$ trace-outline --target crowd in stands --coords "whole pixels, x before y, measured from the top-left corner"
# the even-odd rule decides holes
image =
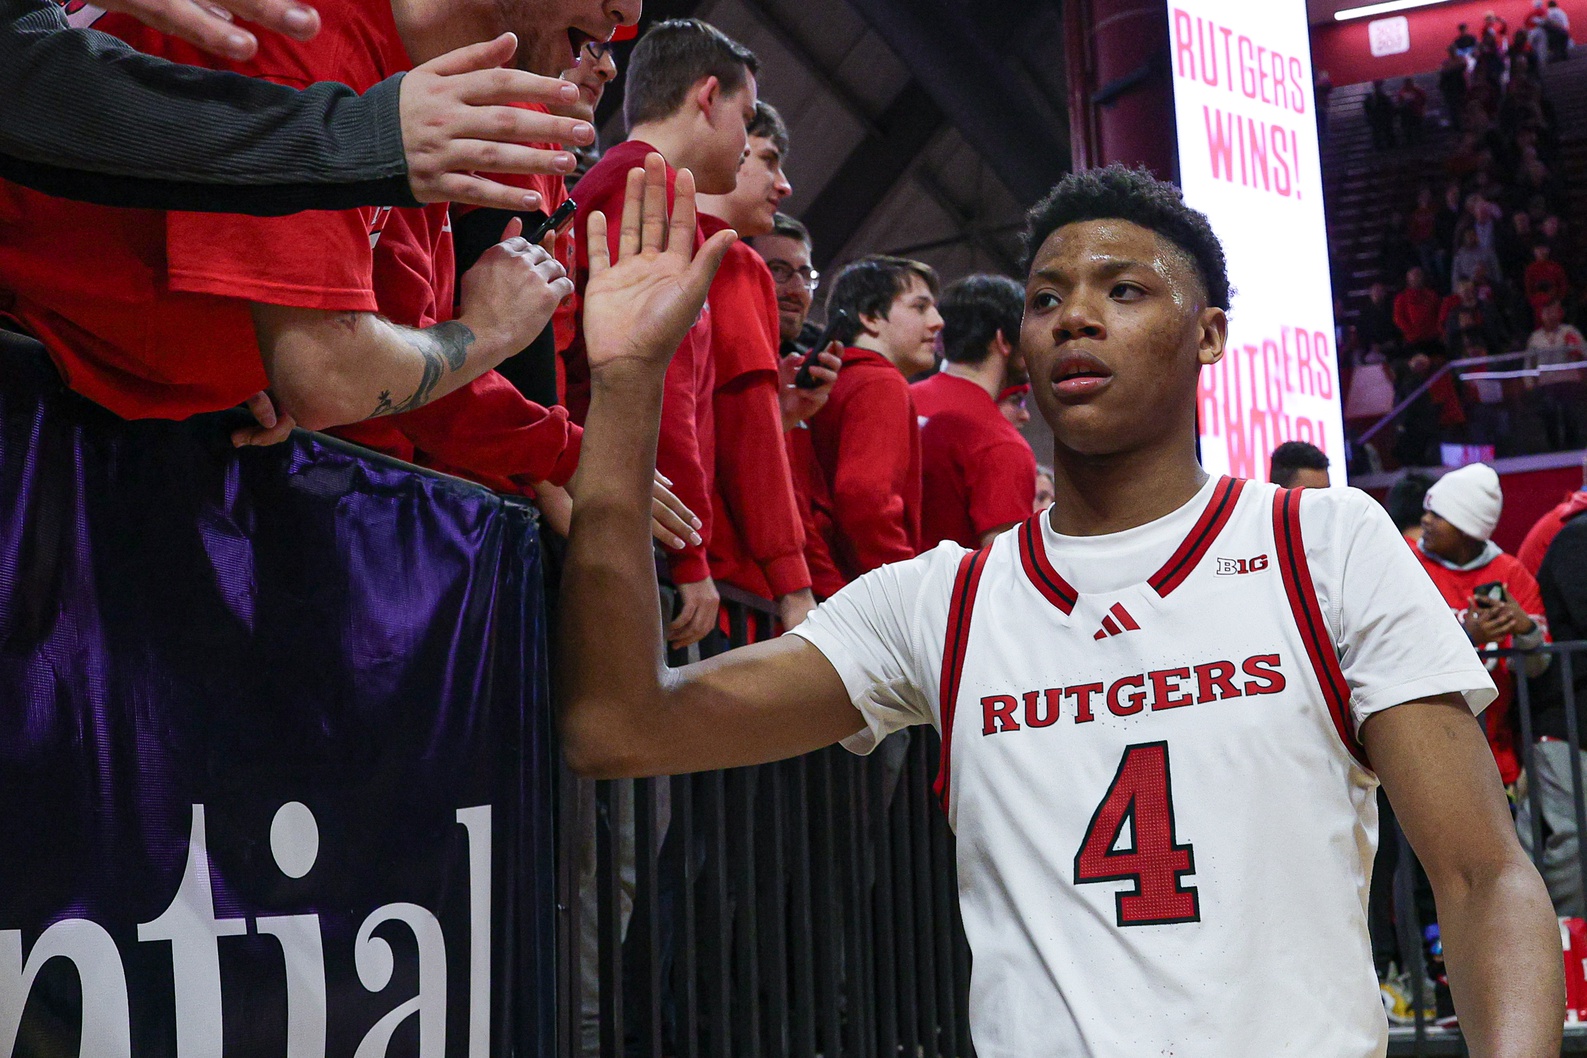
[[[653,26],[631,53],[623,103],[627,140],[562,160],[558,175],[492,176],[538,195],[534,212],[423,206],[265,217],[114,211],[0,183],[6,237],[0,249],[0,286],[8,291],[7,326],[39,339],[73,389],[126,418],[178,418],[247,403],[260,425],[236,433],[238,444],[276,443],[295,425],[328,431],[378,452],[534,499],[552,529],[565,531],[576,497],[579,442],[590,389],[580,318],[591,216],[603,212],[614,253],[628,174],[655,151],[666,160],[669,185],[687,167],[699,192],[698,242],[730,226],[737,231],[702,314],[670,364],[658,455],[657,507],[688,508],[697,524],[682,534],[656,526],[678,599],[668,638],[679,649],[719,634],[719,583],[775,602],[782,626],[795,627],[819,600],[868,570],[952,539],[973,545],[1033,513],[1037,480],[1035,457],[1016,427],[1027,418],[1018,338],[1024,287],[1006,277],[970,276],[947,286],[922,262],[875,255],[851,263],[830,280],[825,312],[838,321],[830,347],[811,351],[816,276],[808,230],[782,212],[794,147],[774,105],[758,96],[756,56],[704,21],[676,19]],[[446,44],[433,24],[397,5],[387,12],[348,2],[326,7],[323,32],[309,44],[272,36],[249,61],[218,60],[112,13],[96,25],[149,53],[287,82],[305,73],[363,89]],[[548,58],[542,70],[578,85],[577,100],[524,105],[593,126],[597,103],[618,72],[610,35],[582,22],[562,29],[575,54]],[[577,191],[571,221],[536,246],[524,239]],[[60,240],[61,231],[95,232],[93,239]]]
[[[1377,266],[1388,281],[1374,283],[1354,306],[1338,305],[1341,320],[1354,308],[1355,323],[1340,328],[1341,364],[1384,366],[1358,375],[1363,397],[1375,384],[1393,388],[1374,408],[1411,398],[1449,361],[1527,351],[1531,355],[1494,363],[1490,372],[1533,372],[1512,378],[1481,378],[1461,385],[1441,378],[1406,411],[1396,437],[1380,454],[1388,464],[1438,465],[1440,441],[1493,446],[1498,456],[1579,447],[1587,442],[1587,394],[1581,372],[1564,366],[1582,359],[1587,286],[1565,217],[1557,120],[1539,79],[1542,64],[1563,59],[1568,51],[1568,19],[1560,8],[1537,0],[1525,23],[1512,32],[1503,18],[1490,13],[1477,33],[1462,22],[1439,74],[1438,87],[1454,146],[1425,166],[1430,178],[1390,215]],[[1394,87],[1377,81],[1363,103],[1374,149],[1420,148],[1429,140],[1428,94],[1412,77]]]

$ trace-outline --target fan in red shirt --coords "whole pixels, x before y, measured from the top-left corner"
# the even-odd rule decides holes
[[[711,354],[716,375],[712,400],[717,446],[709,553],[713,578],[775,602],[784,629],[798,625],[816,605],[804,554],[804,530],[795,496],[784,440],[784,419],[779,397],[780,318],[773,276],[763,258],[743,240],[729,248],[708,295],[712,309]],[[760,100],[733,193],[700,198],[700,225],[707,236],[730,226],[744,239],[771,234],[779,205],[793,191],[781,168],[789,147],[787,129],[774,108]]]
[[[1442,300],[1436,292],[1426,285],[1426,272],[1418,266],[1407,271],[1407,287],[1396,296],[1393,305],[1393,320],[1400,331],[1407,348],[1415,352],[1418,347],[1436,346],[1440,341],[1439,312]]]
[[[101,208],[59,201],[0,184],[0,283],[16,295],[10,314],[41,339],[72,388],[124,417],[178,418],[237,405],[269,387],[291,420],[315,429],[420,406],[477,379],[539,329],[569,284],[546,254],[518,240],[499,245],[464,279],[462,318],[415,331],[380,320],[372,282],[372,253],[391,211],[369,209],[265,219]],[[521,18],[466,19],[446,0],[391,6],[383,0],[338,0],[325,10],[324,29],[309,43],[268,35],[253,60],[236,64],[199,52],[120,15],[105,15],[95,25],[154,55],[300,86],[316,80],[338,80],[360,90],[460,45],[515,27],[526,40],[519,61],[557,69],[552,53],[570,51],[574,33],[609,34],[615,20],[635,21],[639,4],[570,0],[556,19],[538,3],[513,9]],[[564,118],[547,118],[547,128],[571,140],[592,132]],[[546,80],[546,98],[559,98],[561,83]]]
[[[681,19],[656,24],[642,37],[629,59],[624,104],[630,139],[609,149],[578,183],[574,282],[581,293],[588,277],[587,220],[597,210],[612,218],[621,216],[627,178],[654,151],[667,160],[666,186],[670,204],[677,168],[689,167],[702,194],[727,194],[734,188],[757,98],[755,55],[699,19]],[[715,386],[710,346],[713,313],[709,304],[686,336],[668,367],[656,466],[672,482],[675,493],[704,522],[699,535],[709,543],[712,530],[710,514],[715,448],[712,396]],[[698,642],[716,626],[719,604],[705,546],[691,546],[669,555],[671,575],[681,597],[680,611],[669,626],[668,641],[676,649]],[[589,374],[581,335],[577,333],[563,353],[570,415],[581,423],[589,407]],[[614,222],[607,227],[614,258],[620,238],[620,226]],[[697,228],[697,247],[705,240]]]
[[[997,534],[1029,517],[1034,501],[1036,466],[1032,450],[995,402],[1007,387],[1025,383],[1025,369],[1017,350],[1024,305],[1024,287],[1008,277],[974,274],[947,287],[941,301],[943,362],[938,373],[910,386],[920,421],[923,476],[922,551],[948,539],[973,549],[989,543]]]
[[[1497,472],[1483,464],[1471,464],[1442,476],[1425,494],[1421,540],[1410,545],[1477,649],[1500,647],[1532,648],[1548,640],[1544,609],[1536,579],[1515,557],[1508,555],[1490,540],[1502,510],[1502,493]],[[1499,695],[1482,718],[1504,784],[1514,784],[1520,773],[1516,719],[1511,709],[1514,693],[1514,667],[1521,667],[1528,677],[1538,676],[1550,663],[1548,654],[1533,654],[1518,666],[1513,660],[1489,661]]]
[[[828,316],[847,311],[855,329],[843,354],[843,366],[827,404],[809,422],[808,479],[814,526],[824,539],[839,578],[828,583],[817,572],[816,595],[826,598],[863,573],[885,564],[914,556],[920,549],[922,471],[919,426],[907,378],[933,367],[935,341],[944,324],[936,306],[938,283],[934,270],[921,263],[894,257],[866,256],[845,267],[833,284],[827,303]]]
[[[1540,518],[1528,532],[1517,552],[1517,558],[1535,577],[1551,543],[1566,521],[1587,509],[1587,461],[1584,461],[1584,485]]]

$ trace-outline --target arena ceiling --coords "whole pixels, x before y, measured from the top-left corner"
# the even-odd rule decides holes
[[[788,171],[795,190],[785,209],[812,228],[817,267],[826,273],[867,252],[899,253],[926,261],[950,278],[977,271],[1015,273],[1023,212],[1068,168],[1070,158],[1060,0],[646,0],[643,26],[666,17],[693,16],[708,20],[752,49],[761,60],[760,94],[779,108],[790,128],[793,147]],[[608,90],[600,116],[603,145],[622,139],[621,83]]]

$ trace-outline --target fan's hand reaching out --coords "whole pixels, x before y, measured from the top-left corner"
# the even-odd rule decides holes
[[[696,218],[694,181],[689,169],[678,170],[670,224],[668,215],[665,164],[660,154],[648,154],[644,168],[629,171],[616,261],[610,259],[606,217],[597,211],[588,218],[589,277],[584,298],[584,333],[592,382],[608,371],[638,370],[663,374],[675,350],[702,310],[711,283],[728,247],[738,237],[730,229],[717,233],[695,253]]]

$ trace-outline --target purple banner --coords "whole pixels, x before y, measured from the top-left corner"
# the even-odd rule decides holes
[[[232,450],[224,416],[178,423],[123,423],[64,390],[42,357],[8,338],[0,373],[0,1055],[102,1058],[379,1058],[550,1054],[554,959],[550,732],[539,541],[528,508],[473,487],[302,434],[272,449]]]

